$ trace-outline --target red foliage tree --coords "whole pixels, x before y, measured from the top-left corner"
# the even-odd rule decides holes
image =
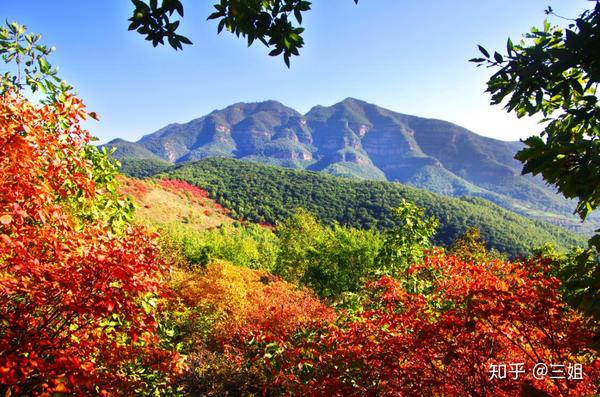
[[[552,395],[587,395],[596,393],[599,376],[598,361],[588,347],[593,335],[580,317],[563,303],[559,291],[560,283],[556,278],[548,276],[549,269],[546,262],[538,260],[523,264],[496,261],[484,264],[466,263],[452,257],[434,255],[425,259],[424,263],[410,267],[411,277],[405,284],[386,276],[368,286],[371,297],[365,308],[333,325],[325,325],[310,332],[274,338],[274,334],[265,329],[255,339],[261,342],[259,349],[253,350],[254,360],[262,358],[271,377],[271,386],[305,395],[395,395],[494,396],[514,396],[524,389],[543,391]],[[548,373],[533,372],[535,366],[547,368]],[[504,365],[507,369],[506,376],[496,370]],[[575,373],[580,365],[582,375]]]
[[[84,106],[76,97],[70,97],[51,106],[35,106],[17,94],[5,93],[0,99],[0,394],[49,395],[55,392],[66,392],[78,395],[128,395],[138,385],[130,374],[136,365],[162,371],[174,370],[175,356],[156,347],[156,320],[145,300],[160,290],[161,275],[168,269],[158,258],[158,251],[153,237],[141,229],[127,226],[120,232],[112,231],[107,221],[78,218],[74,207],[91,202],[101,191],[94,178],[94,165],[84,155],[90,136],[80,128],[79,121],[87,116]]]

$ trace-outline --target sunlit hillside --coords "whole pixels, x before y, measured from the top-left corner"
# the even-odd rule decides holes
[[[227,210],[212,200],[204,190],[181,181],[161,180],[141,180],[124,176],[120,178],[121,183],[120,192],[125,195],[130,197],[138,207],[135,212],[135,221],[140,224],[151,225],[163,225],[175,222],[186,224],[191,228],[200,230],[211,229],[224,224],[229,225],[234,221],[228,215]]]

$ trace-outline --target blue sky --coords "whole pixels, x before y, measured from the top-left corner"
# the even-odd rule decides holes
[[[226,33],[216,35],[216,22],[205,20],[216,0],[185,0],[186,14],[180,30],[195,43],[178,52],[168,47],[154,48],[137,33],[126,31],[132,7],[128,0],[22,0],[14,1],[0,0],[0,14],[4,19],[26,24],[29,30],[43,35],[43,42],[58,48],[50,61],[60,67],[60,75],[75,87],[90,109],[99,113],[102,121],[86,124],[90,131],[104,142],[116,137],[135,140],[172,122],[185,122],[233,103],[275,99],[303,113],[315,105],[331,105],[347,97],[359,98],[399,112],[451,121],[480,134],[506,140],[515,140],[540,132],[534,120],[519,119],[489,104],[489,96],[483,92],[491,70],[474,66],[467,60],[478,55],[477,43],[489,49],[504,49],[507,37],[518,38],[533,26],[540,26],[545,18],[544,9],[550,4],[558,14],[574,17],[591,4],[585,0],[361,0],[357,6],[350,0],[313,0],[313,9],[306,14],[304,22],[306,44],[300,57],[292,59],[292,69],[287,69],[280,58],[267,57],[268,50],[257,44],[248,49],[244,41]],[[565,21],[554,18],[552,22],[564,26]]]

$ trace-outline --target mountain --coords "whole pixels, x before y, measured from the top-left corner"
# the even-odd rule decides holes
[[[490,247],[513,256],[530,254],[533,249],[551,241],[562,250],[574,245],[582,245],[585,241],[583,237],[542,221],[531,220],[504,209],[484,199],[468,197],[458,198],[444,196],[397,183],[381,181],[357,180],[336,177],[319,172],[295,170],[226,158],[209,158],[200,161],[181,164],[165,171],[159,176],[185,181],[206,190],[218,203],[231,210],[231,216],[255,222],[275,224],[289,217],[295,208],[302,207],[312,212],[323,222],[329,224],[335,223],[360,228],[390,228],[395,223],[390,209],[400,205],[403,199],[413,202],[440,219],[440,227],[436,236],[436,244],[448,245],[469,227],[478,227]]]
[[[133,143],[118,139],[105,144],[116,149],[116,158],[161,159],[177,164],[212,157],[229,157],[294,168],[325,172],[333,175],[364,179],[399,182],[450,196],[473,196],[487,199],[508,209],[535,219],[541,219],[577,230],[587,232],[599,224],[597,217],[583,226],[573,214],[574,203],[559,196],[539,178],[520,175],[521,165],[513,156],[523,145],[519,142],[507,142],[481,136],[450,122],[401,114],[357,99],[349,98],[332,106],[316,106],[304,115],[276,101],[256,103],[238,103],[183,124],[171,124]]]

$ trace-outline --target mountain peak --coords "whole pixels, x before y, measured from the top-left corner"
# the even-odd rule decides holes
[[[116,138],[106,143],[109,144],[126,144],[131,143],[130,141],[126,141],[125,139],[120,138]]]
[[[214,113],[232,111],[254,112],[267,111],[265,112],[273,111],[283,113],[299,113],[295,110],[285,105],[278,101],[274,100],[265,100],[267,101],[253,102],[239,102],[220,110],[216,110],[211,113]]]
[[[335,106],[340,104],[357,105],[362,105],[360,106],[368,105],[372,105],[363,100],[351,97],[348,97],[343,100],[339,102],[335,105],[332,106]]]

